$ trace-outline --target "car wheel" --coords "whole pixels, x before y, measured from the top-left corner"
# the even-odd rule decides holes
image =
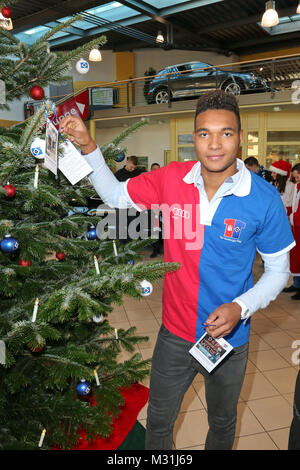
[[[222,87],[222,88],[226,93],[231,94],[235,96],[239,96],[244,89],[244,85],[240,82],[231,80],[226,82],[225,82]]]
[[[167,89],[159,89],[155,94],[154,99],[156,104],[167,103],[169,102],[169,94]]]

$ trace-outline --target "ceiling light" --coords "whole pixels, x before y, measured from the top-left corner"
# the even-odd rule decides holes
[[[94,49],[91,50],[89,56],[89,60],[94,62],[98,62],[102,61],[101,51],[100,53],[99,49],[94,48]]]
[[[299,2],[296,12],[298,14],[300,14],[300,2]]]
[[[278,14],[275,8],[275,1],[270,0],[272,1],[267,1],[265,5],[265,12],[262,18],[262,22],[261,23],[263,27],[271,27],[276,26],[279,22]]]
[[[164,37],[161,31],[158,31],[157,37],[156,38],[156,42],[159,43],[163,43],[164,41]]]

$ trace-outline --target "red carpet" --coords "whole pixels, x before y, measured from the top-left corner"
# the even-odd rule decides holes
[[[135,424],[138,415],[140,411],[148,401],[149,393],[149,388],[146,387],[140,384],[135,384],[128,388],[122,388],[121,391],[125,401],[120,414],[118,417],[113,419],[113,423],[114,429],[110,437],[106,439],[100,438],[100,437],[89,443],[85,439],[85,434],[84,430],[79,431],[80,439],[79,443],[73,450],[116,450],[122,443]]]

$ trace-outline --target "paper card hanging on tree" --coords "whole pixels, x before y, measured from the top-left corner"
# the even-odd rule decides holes
[[[6,86],[4,81],[2,80],[0,80],[0,104],[6,104]]]
[[[92,167],[89,165],[76,148],[68,139],[62,145],[63,153],[63,157],[59,157],[59,168],[65,176],[71,183],[73,185],[88,175],[93,171]]]
[[[45,158],[44,163],[45,167],[56,175],[57,175],[58,161],[57,153],[58,151],[58,131],[49,119],[47,121],[46,132]]]

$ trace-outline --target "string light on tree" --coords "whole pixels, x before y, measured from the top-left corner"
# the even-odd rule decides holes
[[[114,239],[112,243],[113,243],[114,256],[115,255],[117,258],[118,254],[116,243]]]
[[[94,256],[94,262],[97,276],[98,275],[100,274],[100,273],[98,260],[96,256]]]
[[[96,368],[94,371],[94,374],[97,386],[100,386],[100,382],[98,374]]]
[[[39,304],[39,298],[36,298],[34,307],[33,311],[32,320],[33,323],[36,321],[37,315]]]
[[[115,338],[117,342],[119,342],[118,331],[118,329],[116,328],[114,329],[115,333]]]
[[[38,445],[39,448],[42,447],[46,433],[46,429],[43,429],[42,431]]]
[[[35,168],[34,183],[34,188],[37,189],[38,187],[39,171],[39,165],[37,164]]]

